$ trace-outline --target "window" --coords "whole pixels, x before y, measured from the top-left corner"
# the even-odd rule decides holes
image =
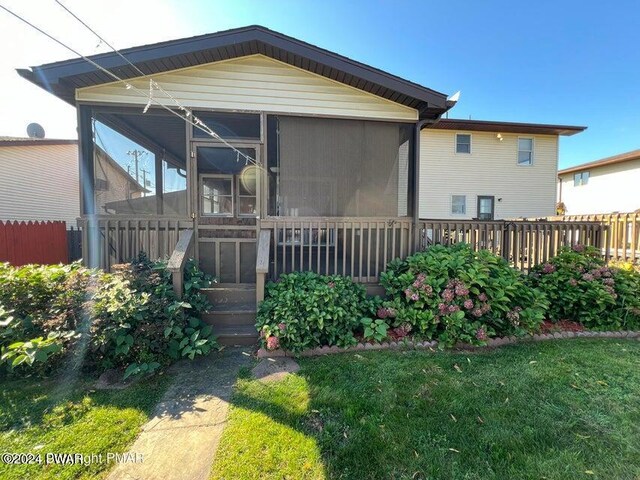
[[[452,195],[451,200],[451,213],[455,215],[466,215],[466,196],[462,195]]]
[[[456,134],[456,153],[471,154],[471,134]]]
[[[108,191],[109,187],[108,181],[105,179],[99,178],[95,178],[95,190],[98,191]]]
[[[258,214],[257,209],[257,201],[256,197],[257,191],[258,168],[254,166],[247,166],[237,178],[238,183],[237,187],[238,195],[238,215],[243,216],[255,216]]]
[[[194,112],[202,122],[223,138],[237,140],[247,139],[260,140],[260,114],[237,113],[217,112]],[[212,139],[209,134],[194,126],[193,131],[194,138]]]
[[[589,176],[589,171],[584,171],[586,172],[582,172],[574,174],[574,186],[581,186],[586,185],[588,184]]]
[[[233,185],[233,176],[202,176],[202,186],[201,190],[202,194],[202,215],[219,215],[228,216],[233,215],[233,196],[234,192]]]
[[[518,138],[518,156],[517,161],[518,165],[532,165],[533,161],[533,138]]]
[[[494,216],[495,202],[494,204],[495,196],[478,196],[477,207],[477,215],[478,219],[483,220],[493,220]]]

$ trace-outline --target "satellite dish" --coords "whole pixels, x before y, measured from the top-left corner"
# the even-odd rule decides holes
[[[30,123],[27,127],[27,133],[29,138],[34,138],[41,139],[45,137],[45,133],[44,129],[40,124],[36,123]]]

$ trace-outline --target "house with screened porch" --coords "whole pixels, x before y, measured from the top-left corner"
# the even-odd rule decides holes
[[[90,57],[101,69],[81,58],[19,70],[21,75],[77,108],[80,143],[81,215],[79,221],[84,233],[84,262],[107,269],[144,251],[152,257],[171,257],[176,287],[180,290],[180,269],[188,256],[194,256],[203,270],[215,276],[219,283],[207,292],[216,307],[210,319],[220,335],[236,342],[253,340],[256,299],[263,298],[264,282],[286,272],[302,270],[349,275],[359,282],[374,284],[389,260],[407,255],[424,246],[420,224],[422,185],[429,185],[421,173],[430,153],[423,148],[424,132],[455,104],[444,94],[301,41],[256,25],[212,34],[132,48]],[[101,151],[120,164],[140,188],[132,190],[128,184],[103,176]],[[555,169],[549,181],[554,196]]]

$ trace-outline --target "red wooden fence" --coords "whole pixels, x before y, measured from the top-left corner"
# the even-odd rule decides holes
[[[16,266],[34,263],[45,264],[68,263],[68,255],[66,225],[64,221],[46,222],[0,222],[0,262],[8,262]]]

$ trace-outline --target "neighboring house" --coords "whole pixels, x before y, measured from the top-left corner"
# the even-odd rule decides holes
[[[455,103],[447,95],[257,25],[217,33],[122,50],[121,54],[136,64],[134,68],[115,52],[90,57],[127,81],[117,80],[80,58],[18,71],[22,76],[78,108],[83,220],[98,228],[87,230],[90,235],[99,232],[87,258],[107,267],[136,253],[136,248],[150,249],[154,256],[170,255],[180,230],[194,230],[196,256],[202,268],[216,275],[222,284],[255,284],[258,238],[271,238],[271,253],[266,267],[271,278],[287,271],[305,269],[349,275],[362,282],[375,283],[389,260],[409,254],[420,242],[420,216],[477,218],[476,203],[496,217],[552,215],[557,161],[557,136],[579,132],[580,127],[440,120]],[[113,179],[100,177],[94,157],[102,150],[115,159],[132,154],[146,190],[132,199],[126,188],[113,188]],[[174,115],[154,103],[159,100],[174,108]],[[185,127],[185,119],[192,123],[195,114],[201,124]],[[104,188],[114,195],[103,201]],[[219,138],[202,131],[211,128]]]
[[[0,221],[65,221],[68,228],[76,225],[76,220],[80,215],[78,169],[78,149],[76,140],[0,137]]]
[[[558,144],[560,135],[567,136],[582,132],[586,127],[455,119],[443,119],[421,131],[420,144],[420,217],[439,219],[480,219],[484,220],[527,217],[541,217],[555,215],[555,195],[558,159]]]
[[[66,221],[67,228],[75,227],[80,216],[80,193],[77,140],[36,138],[0,137],[0,221]],[[96,147],[95,156],[95,193],[96,209],[102,213],[121,213],[132,209],[126,204],[148,192],[115,160],[104,152],[100,147]],[[124,203],[113,203],[119,201]]]
[[[640,149],[564,169],[558,172],[558,202],[564,203],[566,215],[578,215],[612,213],[632,213],[640,208]]]

